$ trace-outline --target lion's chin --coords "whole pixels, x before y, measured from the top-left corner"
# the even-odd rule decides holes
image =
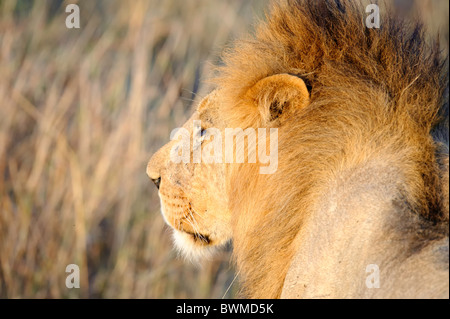
[[[207,260],[211,258],[216,249],[214,246],[208,245],[209,239],[205,238],[201,238],[193,234],[188,233],[173,229],[173,234],[174,244],[181,256],[195,263],[198,263],[205,259]]]

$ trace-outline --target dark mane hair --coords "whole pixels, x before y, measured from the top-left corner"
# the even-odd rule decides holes
[[[266,23],[262,22],[256,29],[255,36],[240,41],[224,56],[225,66],[219,69],[220,74],[216,80],[227,92],[231,98],[240,96],[259,80],[267,76],[282,73],[291,73],[301,75],[312,89],[313,99],[322,86],[326,86],[338,76],[355,78],[385,91],[395,106],[400,99],[407,99],[403,105],[412,117],[425,126],[429,127],[437,123],[437,115],[444,106],[444,91],[448,84],[448,72],[437,41],[427,46],[425,39],[423,25],[419,22],[409,24],[398,18],[389,7],[381,15],[381,29],[370,29],[365,26],[366,12],[360,1],[338,0],[288,0],[279,2],[273,2]],[[335,74],[330,79],[330,69],[334,69]],[[410,93],[406,96],[402,96],[406,89]]]

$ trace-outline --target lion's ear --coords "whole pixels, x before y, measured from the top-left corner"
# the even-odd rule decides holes
[[[300,108],[306,107],[309,103],[309,93],[305,83],[302,79],[294,75],[286,74],[277,74],[265,78],[261,80],[248,90],[246,97],[251,100],[251,102],[257,104],[262,117],[263,123],[268,123],[278,120],[282,121],[286,116]]]

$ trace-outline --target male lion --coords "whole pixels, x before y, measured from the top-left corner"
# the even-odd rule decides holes
[[[245,296],[257,298],[449,298],[448,239],[449,202],[448,191],[448,139],[447,68],[441,58],[438,44],[427,48],[420,24],[409,27],[389,12],[382,16],[380,29],[368,29],[364,23],[366,15],[362,6],[348,0],[293,0],[273,4],[266,22],[258,26],[254,37],[240,41],[224,57],[224,63],[216,80],[218,88],[205,98],[184,128],[194,135],[192,121],[201,120],[202,147],[214,142],[205,132],[212,127],[222,133],[227,128],[278,128],[278,166],[273,174],[260,174],[260,164],[248,162],[249,154],[244,163],[194,162],[191,151],[189,163],[175,163],[171,158],[178,141],[173,140],[156,153],[148,164],[147,173],[159,189],[162,213],[167,223],[173,228],[176,245],[187,255],[195,257],[207,255],[216,248],[233,240],[233,253]],[[247,135],[246,151],[254,146]],[[445,143],[432,137],[443,133]]]

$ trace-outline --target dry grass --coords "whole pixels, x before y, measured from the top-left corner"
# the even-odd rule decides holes
[[[40,298],[49,297],[127,297],[138,298],[221,297],[234,276],[226,252],[201,270],[176,258],[167,229],[160,214],[156,190],[145,174],[146,163],[152,153],[167,140],[171,129],[185,121],[193,98],[208,88],[198,85],[215,53],[238,33],[248,28],[254,9],[260,7],[260,3],[235,1],[116,1],[80,2],[82,29],[65,29],[65,3],[59,5],[58,1],[0,1],[0,75],[0,210],[0,296],[9,298],[26,297]],[[66,264],[79,264],[81,272],[81,290],[65,288]]]
[[[80,1],[81,29],[66,29],[64,7],[70,1],[20,1],[0,0],[0,293],[1,298],[221,298],[234,277],[227,251],[200,269],[176,257],[172,247],[170,236],[160,214],[156,191],[145,175],[146,162],[154,151],[167,141],[171,130],[185,121],[197,96],[203,96],[211,88],[201,82],[209,73],[208,61],[217,62],[220,51],[230,40],[251,27],[254,15],[260,16],[266,1],[259,0],[245,1],[178,0],[150,1]],[[431,24],[432,31],[448,30],[448,0],[419,0],[420,11]],[[66,289],[66,266],[73,263],[79,264],[81,272],[81,289]],[[226,296],[233,297],[237,287],[235,283]],[[448,32],[443,39],[448,45]]]

